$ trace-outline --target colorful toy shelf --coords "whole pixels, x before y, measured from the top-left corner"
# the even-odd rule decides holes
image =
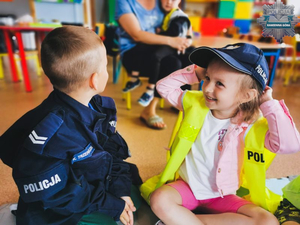
[[[82,3],[82,0],[34,0],[37,2],[43,2],[52,3],[50,2],[55,3]]]
[[[185,3],[194,3],[192,4],[199,3],[213,4],[217,4],[217,13],[213,16],[206,17],[202,15],[197,16],[197,15],[190,16],[191,21],[194,31],[201,32],[202,35],[216,35],[222,31],[225,28],[232,26],[236,26],[240,28],[240,33],[248,33],[250,29],[252,19],[252,12],[254,4],[254,0],[185,0]],[[266,2],[266,0],[263,1]]]

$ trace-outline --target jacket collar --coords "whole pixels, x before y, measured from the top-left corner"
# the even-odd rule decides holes
[[[99,120],[103,120],[106,118],[106,114],[102,113],[100,110],[101,106],[100,104],[101,102],[101,96],[97,95],[96,95],[90,100],[94,99],[96,100],[92,102],[96,102],[100,107],[94,107],[95,110],[92,109],[84,105],[71,97],[63,92],[60,91],[56,89],[54,89],[54,90],[51,94],[54,100],[59,102],[63,105],[66,106],[67,110],[69,109],[69,113],[74,115],[76,117],[83,122],[87,124],[93,124],[97,121]]]

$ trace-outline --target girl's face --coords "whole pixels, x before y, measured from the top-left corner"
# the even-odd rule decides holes
[[[230,118],[235,115],[238,109],[240,103],[239,99],[239,95],[240,87],[243,76],[248,76],[237,71],[230,67],[224,62],[220,60],[213,60],[209,65],[206,72],[203,85],[202,87],[205,98],[206,105],[211,111],[215,118],[222,119],[226,119]]]
[[[182,1],[180,0],[161,0],[161,3],[162,7],[165,12],[169,12],[174,8],[178,8],[179,4]]]

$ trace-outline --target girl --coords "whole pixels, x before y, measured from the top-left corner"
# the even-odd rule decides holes
[[[190,61],[200,67],[191,66],[173,73],[157,83],[157,91],[174,106],[183,111],[184,117],[171,150],[172,155],[164,172],[173,168],[178,168],[179,178],[174,182],[161,186],[150,195],[150,205],[155,214],[166,224],[213,224],[274,225],[279,223],[275,217],[269,212],[258,206],[235,195],[241,183],[240,179],[243,163],[244,146],[246,150],[248,139],[251,135],[250,144],[256,147],[247,151],[247,160],[252,161],[253,165],[265,163],[263,156],[255,151],[266,148],[273,152],[280,153],[292,153],[300,150],[299,134],[283,101],[277,101],[272,98],[272,89],[266,85],[268,76],[268,66],[262,51],[251,44],[240,43],[217,49],[201,47],[191,53]],[[179,88],[184,84],[193,84],[201,81],[203,80],[203,91],[188,91],[184,92]],[[260,116],[260,110],[268,123],[262,123]],[[258,124],[260,130],[252,132],[250,127],[256,128]],[[200,210],[202,214],[195,214],[190,210]],[[262,157],[253,157],[254,153]],[[182,161],[177,158],[183,155]]]

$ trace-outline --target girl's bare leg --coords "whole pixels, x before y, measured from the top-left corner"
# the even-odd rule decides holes
[[[151,208],[156,215],[167,225],[169,224],[172,225],[193,224],[194,225],[203,225],[203,223],[198,219],[194,213],[187,209],[182,206],[182,200],[181,196],[175,188],[168,186],[163,186],[154,192],[153,192],[151,196],[150,202]]]
[[[186,224],[205,225],[203,224],[212,225],[275,225],[279,224],[275,216],[269,212],[260,207],[251,204],[245,205],[240,208],[237,213],[204,214],[200,214],[196,215],[192,212],[182,206],[182,200],[181,196],[177,191],[177,190],[169,186],[163,186],[158,189],[151,195],[150,204],[153,211],[166,225]]]
[[[274,215],[260,207],[252,204],[242,206],[237,213],[223,213],[219,214],[201,215],[197,215],[197,216],[204,224],[215,225],[220,225],[218,224],[227,225],[278,225],[279,223]]]

